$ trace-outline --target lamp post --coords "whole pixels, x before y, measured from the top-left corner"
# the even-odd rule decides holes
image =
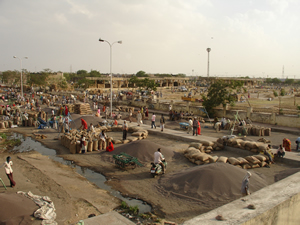
[[[22,59],[28,59],[28,57],[18,58],[20,57],[14,56],[12,57],[15,58],[16,58],[20,60],[21,72],[21,96],[23,99],[23,88],[22,73]]]
[[[211,50],[211,48],[208,48],[206,49],[208,53],[208,60],[207,73],[207,78],[209,78],[209,54]]]
[[[111,43],[107,41],[100,38],[99,39],[100,42],[105,42],[109,44],[110,48],[110,89],[111,87],[110,93],[111,91],[110,96],[110,105],[111,117],[112,115],[112,89],[113,84],[112,81],[112,46],[116,43],[122,44],[122,41],[116,41],[111,44]]]

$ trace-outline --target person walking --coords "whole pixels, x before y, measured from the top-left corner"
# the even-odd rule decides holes
[[[82,134],[81,139],[81,144],[80,142],[81,146],[81,153],[84,154],[86,152],[87,148],[87,143],[84,136]]]
[[[125,119],[123,126],[123,140],[126,140],[127,136],[128,126],[126,122],[126,121]]]
[[[249,172],[248,171],[242,182],[241,191],[242,195],[244,196],[249,195],[251,194],[249,190],[249,180],[251,176],[251,173]]]
[[[198,123],[197,119],[195,116],[193,123],[193,137],[196,133],[196,137],[198,134],[197,133]]]
[[[285,138],[283,140],[283,144],[282,145],[285,149],[285,151],[291,151],[291,141],[289,139]]]
[[[10,181],[10,185],[12,188],[15,187],[16,183],[13,178],[13,171],[12,167],[13,163],[11,160],[11,158],[9,155],[6,159],[6,160],[0,168],[4,166],[5,170],[5,172],[7,176]]]
[[[193,122],[191,118],[189,118],[189,123],[187,135],[188,134],[191,132],[192,132]]]
[[[141,111],[138,111],[137,116],[137,121],[139,127],[141,123],[142,116],[140,112]]]
[[[156,128],[155,121],[156,117],[155,113],[153,113],[151,121],[151,128],[155,127],[156,130]]]
[[[161,114],[160,123],[160,127],[162,132],[163,132],[165,121],[163,114]]]
[[[198,135],[201,135],[201,125],[199,119],[198,122],[198,126],[197,131]]]

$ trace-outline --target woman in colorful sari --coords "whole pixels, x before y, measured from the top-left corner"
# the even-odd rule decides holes
[[[283,145],[282,145],[285,149],[285,151],[291,151],[291,141],[289,139],[285,138],[283,140]]]

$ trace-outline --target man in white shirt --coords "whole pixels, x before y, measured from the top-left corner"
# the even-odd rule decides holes
[[[160,164],[162,168],[162,172],[164,175],[165,171],[165,167],[162,161],[164,160],[164,159],[161,153],[161,149],[159,147],[158,149],[154,154],[154,163],[156,164]]]

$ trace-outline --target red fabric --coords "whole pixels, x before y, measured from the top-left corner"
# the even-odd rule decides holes
[[[84,130],[87,130],[88,126],[86,121],[83,119],[81,119],[81,122]]]
[[[69,108],[65,107],[65,116],[68,116],[68,109]]]
[[[114,122],[114,125],[118,125],[118,123],[116,119]]]
[[[198,135],[201,135],[201,126],[199,120],[198,123],[198,130],[197,128]]]
[[[103,110],[101,111],[105,112],[106,107],[104,106],[103,105]]]
[[[106,151],[110,152],[114,150],[114,147],[112,142],[110,142],[106,149]]]
[[[282,145],[285,149],[287,151],[291,151],[291,141],[289,139],[285,138],[283,140],[283,145]]]

